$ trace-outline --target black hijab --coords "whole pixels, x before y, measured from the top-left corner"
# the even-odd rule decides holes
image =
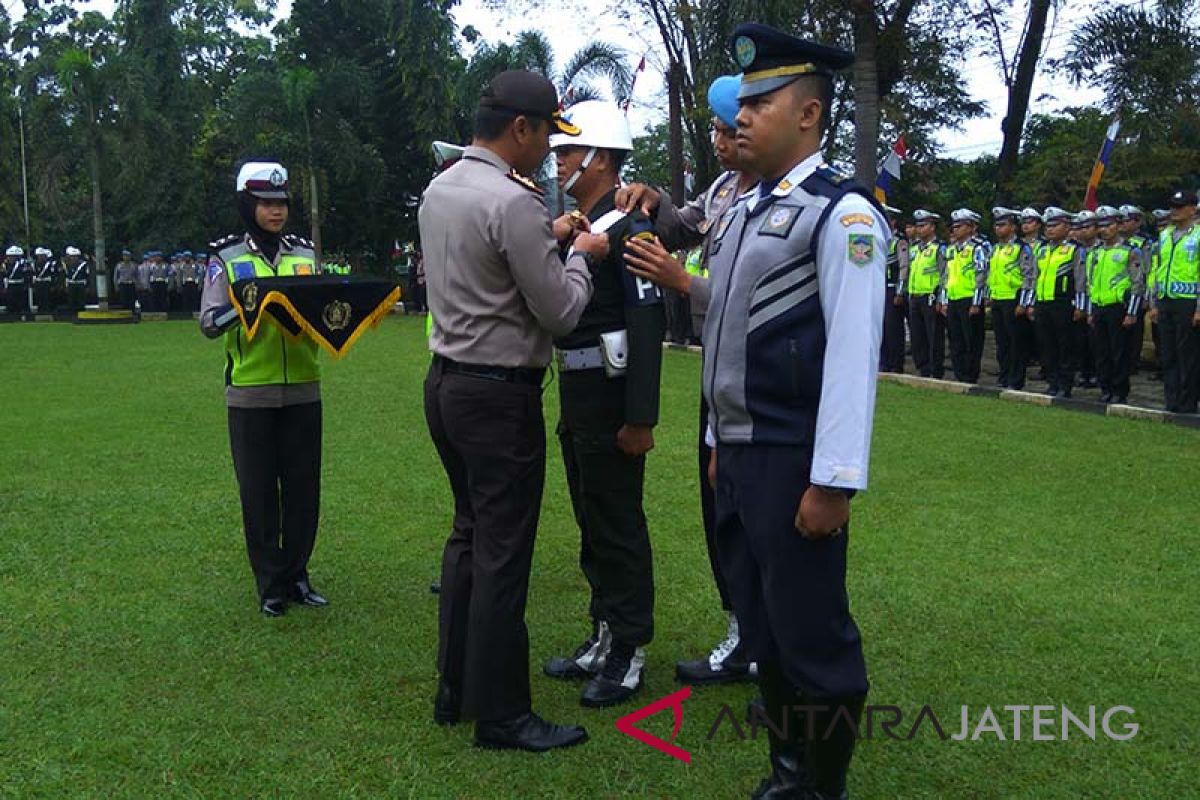
[[[270,262],[274,262],[279,248],[281,233],[271,233],[262,228],[256,221],[256,208],[261,199],[245,191],[239,191],[237,195],[239,215],[249,234],[262,253]]]

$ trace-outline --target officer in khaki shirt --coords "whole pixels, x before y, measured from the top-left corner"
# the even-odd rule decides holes
[[[554,338],[574,330],[592,294],[591,263],[607,256],[608,238],[590,233],[586,220],[566,216],[552,222],[538,187],[527,178],[546,160],[551,132],[578,135],[578,129],[560,118],[556,91],[544,77],[516,69],[497,75],[485,89],[476,113],[474,139],[458,164],[433,179],[423,197],[418,217],[432,324],[430,347],[434,355],[425,385],[425,417],[455,497],[454,527],[444,549],[439,614],[439,686],[434,707],[434,720],[443,725],[474,718],[476,743],[483,747],[540,751],[581,743],[588,736],[582,727],[551,724],[531,712],[527,633],[524,618],[530,568],[544,482],[546,451],[541,389]],[[564,262],[559,253],[573,242],[574,248]]]

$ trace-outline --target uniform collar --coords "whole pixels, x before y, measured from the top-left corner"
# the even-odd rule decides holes
[[[775,183],[768,195],[774,198],[783,197],[789,195],[793,189],[805,180],[824,164],[823,153],[817,151],[791,168],[780,180]],[[761,181],[748,192],[748,210],[752,212],[766,197],[761,190],[765,183]]]
[[[470,145],[465,148],[462,158],[484,162],[489,164],[506,173],[512,171],[513,167],[493,151],[485,147],[474,145]]]

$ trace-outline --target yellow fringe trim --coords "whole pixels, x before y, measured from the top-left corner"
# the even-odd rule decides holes
[[[372,329],[378,326],[382,319],[399,300],[400,288],[395,286],[384,299],[355,328],[349,339],[339,349],[330,342],[300,314],[286,295],[277,290],[269,291],[261,301],[259,313],[253,326],[248,325],[243,308],[230,285],[229,290],[230,298],[240,317],[248,340],[252,341],[257,334],[264,317],[268,317],[280,332],[295,342],[305,333],[336,360],[342,358],[351,348],[368,328]],[[294,334],[267,313],[268,305],[277,304],[286,309],[290,316],[301,328],[301,334]]]

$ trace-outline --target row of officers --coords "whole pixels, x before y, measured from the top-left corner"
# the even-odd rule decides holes
[[[887,208],[895,234],[889,257],[882,370],[904,371],[906,323],[915,369],[921,376],[943,378],[946,339],[954,379],[972,384],[979,381],[985,333],[985,309],[990,308],[1001,388],[1024,389],[1029,361],[1037,357],[1050,395],[1070,398],[1073,387],[1100,388],[1102,402],[1127,403],[1131,374],[1139,361],[1147,316],[1162,372],[1166,409],[1178,413],[1196,413],[1200,382],[1200,227],[1196,226],[1197,194],[1189,189],[1173,193],[1168,209],[1154,210],[1148,217],[1136,205],[1110,206],[1074,213],[1053,206],[1043,209],[992,208],[994,244],[979,234],[981,215],[965,207],[950,214],[949,243],[938,239],[939,214],[918,208],[906,220],[898,209]]]
[[[64,308],[74,312],[85,309],[93,276],[93,263],[76,247],[68,245],[60,262],[49,248],[36,247],[31,259],[20,246],[7,247],[0,271],[6,309],[10,314],[51,313]],[[116,290],[116,301],[125,308],[159,312],[178,311],[198,311],[208,256],[206,252],[180,251],[169,256],[158,250],[147,251],[136,261],[131,250],[125,249],[113,270],[112,282]],[[331,258],[321,265],[326,273],[349,274],[350,267],[346,259]]]

